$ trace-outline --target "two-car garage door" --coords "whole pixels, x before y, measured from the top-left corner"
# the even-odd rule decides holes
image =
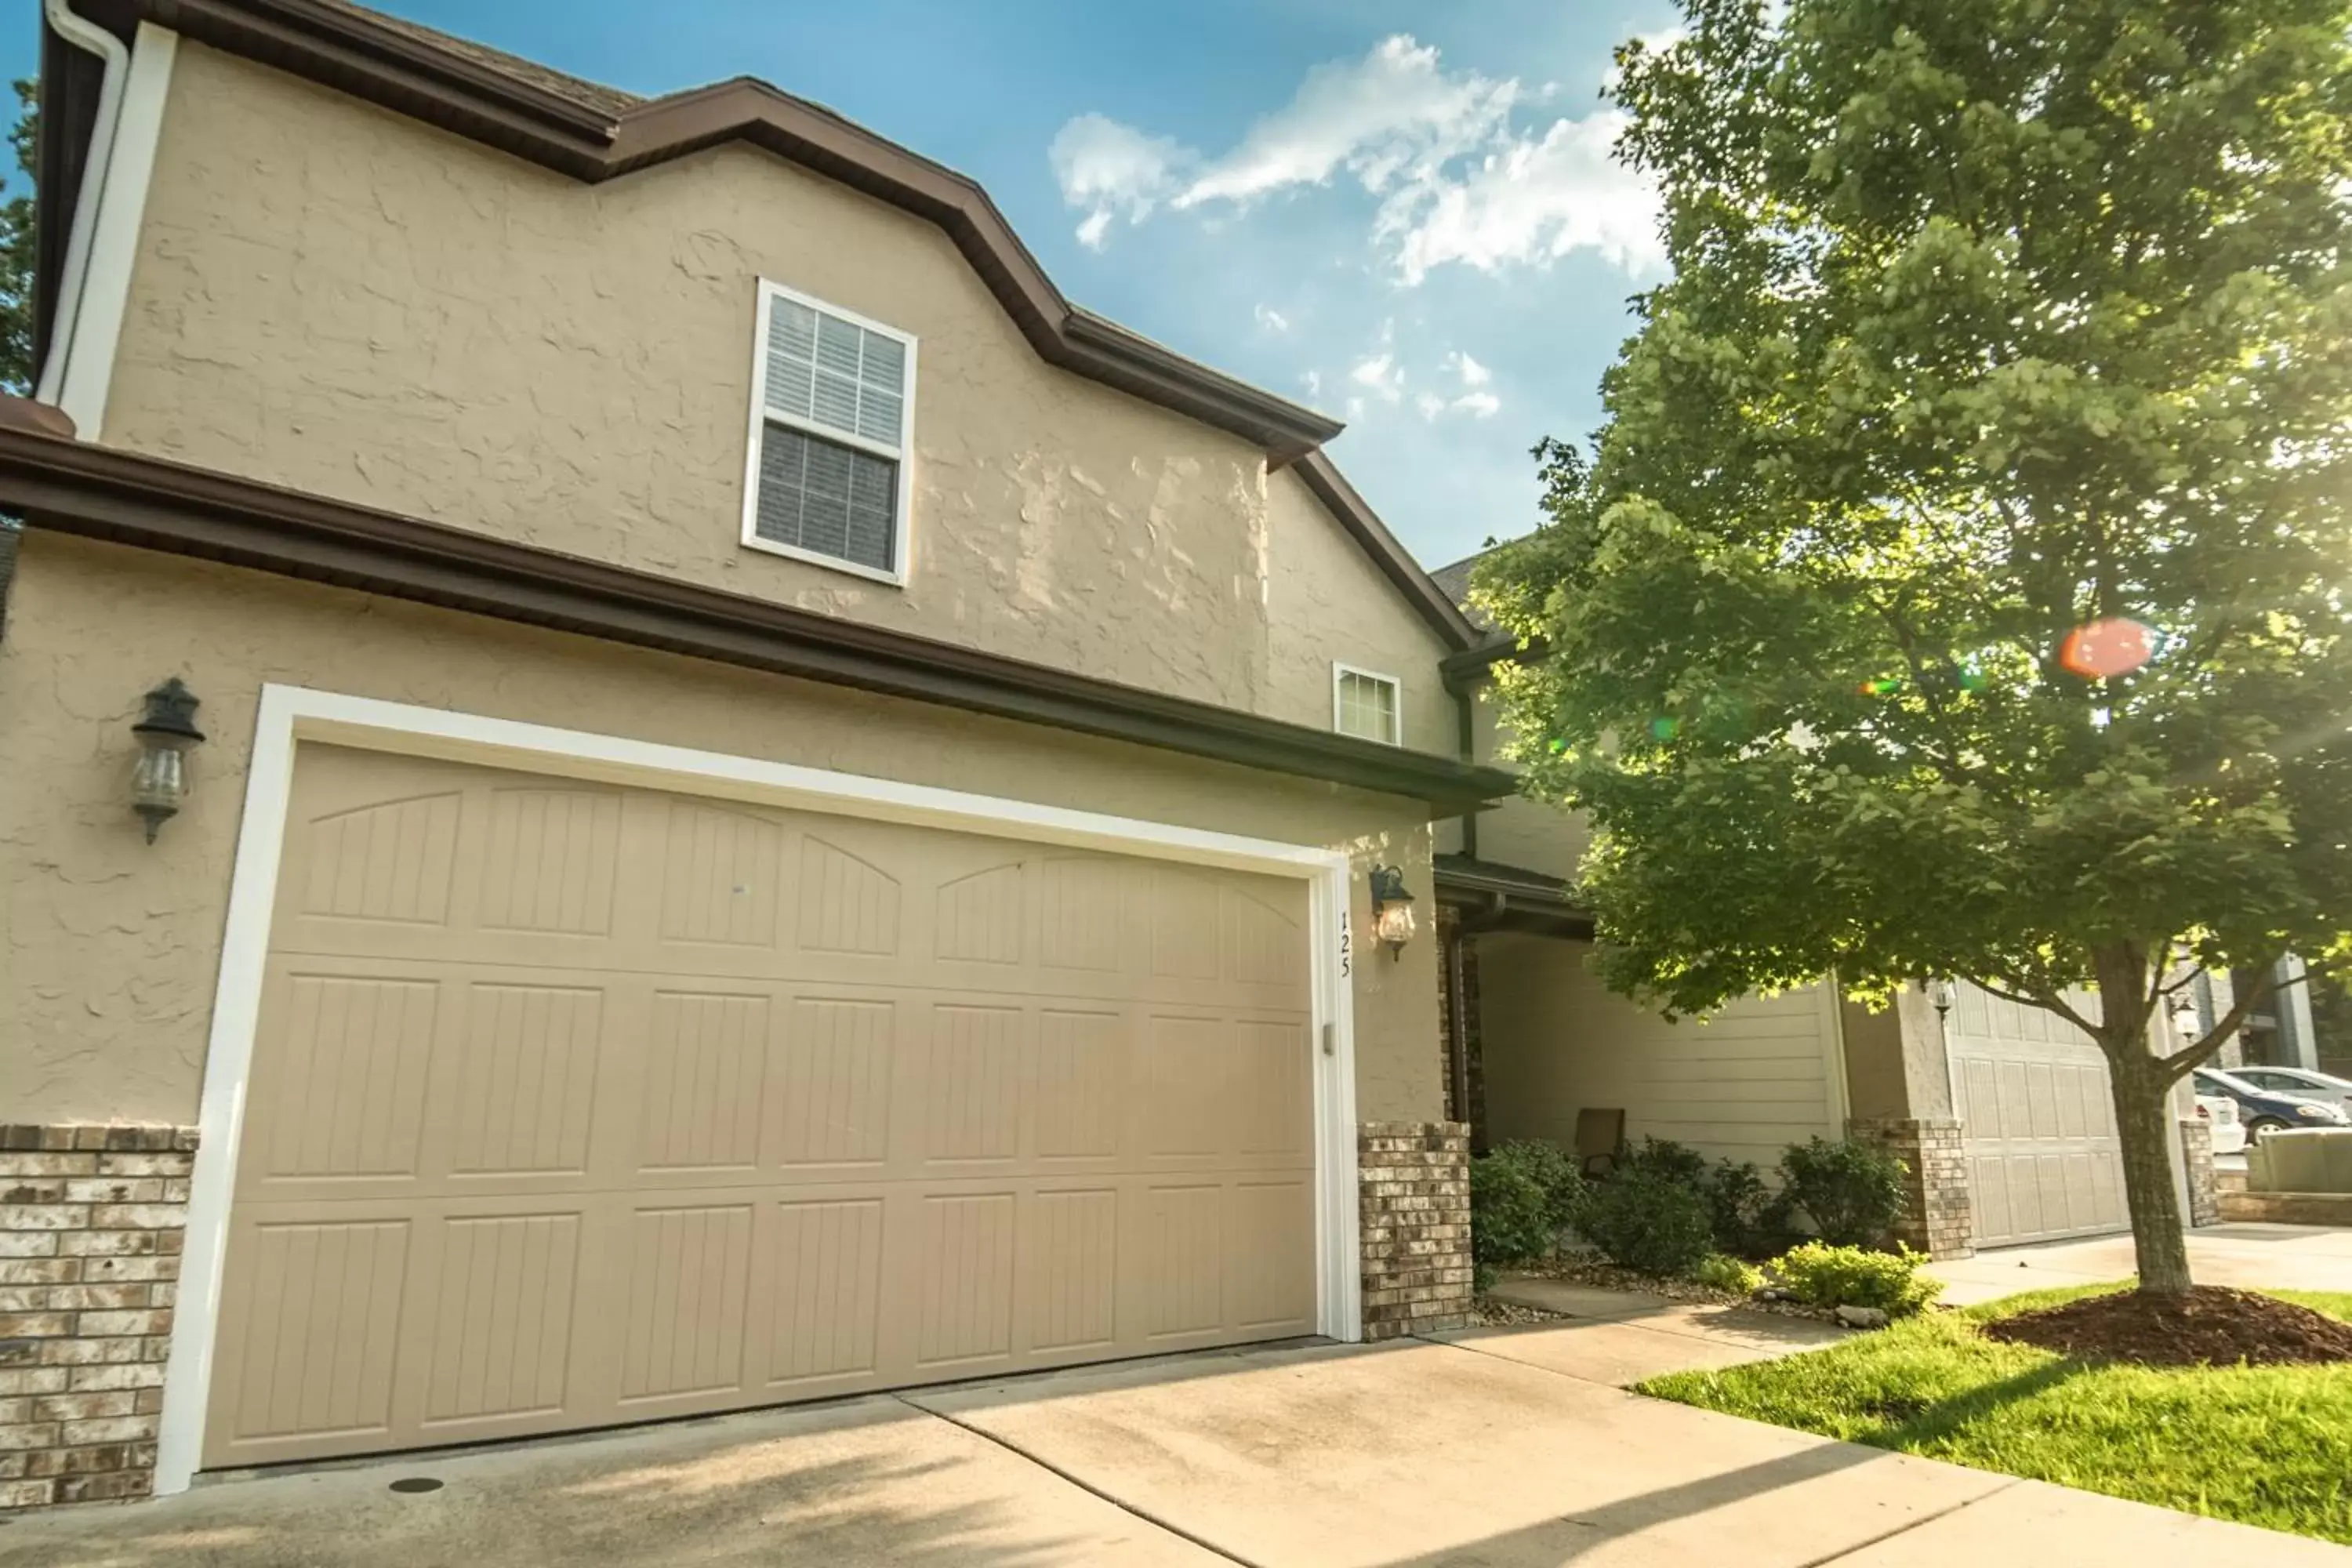
[[[496,1438],[1313,1331],[1316,1315],[1307,893],[1298,881],[310,744],[299,752],[238,1162],[204,1456],[214,1467]]]

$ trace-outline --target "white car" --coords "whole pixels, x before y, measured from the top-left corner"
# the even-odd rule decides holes
[[[2266,1090],[2336,1104],[2352,1113],[2352,1082],[2339,1077],[2299,1068],[2261,1066],[2232,1068],[2233,1075]]]
[[[2226,1096],[2199,1093],[2195,1097],[2196,1113],[2210,1123],[2211,1152],[2219,1156],[2244,1152],[2249,1140],[2236,1103]]]

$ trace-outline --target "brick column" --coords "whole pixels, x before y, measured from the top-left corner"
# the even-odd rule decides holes
[[[1906,1168],[1904,1210],[1895,1227],[1895,1238],[1937,1259],[1963,1258],[1973,1255],[1973,1218],[1960,1122],[1955,1120],[1928,1118],[1872,1118],[1851,1121],[1848,1131],[1856,1140],[1871,1142],[1901,1159]]]
[[[0,1510],[148,1495],[152,1489],[157,1430],[197,1130],[174,1126],[0,1125]]]
[[[2221,1215],[2210,1124],[2201,1117],[2180,1118],[2181,1141],[2189,1189],[2188,1224],[2192,1227],[2218,1224]]]
[[[1457,1122],[1363,1122],[1360,1128],[1360,1236],[1363,1329],[1370,1341],[1462,1325],[1467,1321],[1472,1294],[1466,1126]]]

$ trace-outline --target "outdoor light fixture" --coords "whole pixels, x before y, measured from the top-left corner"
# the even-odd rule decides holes
[[[1392,960],[1401,955],[1402,948],[1413,937],[1415,927],[1412,895],[1406,889],[1401,867],[1374,865],[1370,871],[1370,889],[1376,938],[1389,948]]]
[[[1939,1022],[1947,1019],[1955,1003],[1955,994],[1952,984],[1948,979],[1937,979],[1927,983],[1927,989],[1932,1005],[1938,1015]]]
[[[152,845],[162,824],[179,811],[187,793],[185,753],[206,738],[193,723],[193,714],[201,702],[176,675],[146,693],[143,715],[131,728],[141,748],[132,778],[132,808],[144,822],[146,841]]]

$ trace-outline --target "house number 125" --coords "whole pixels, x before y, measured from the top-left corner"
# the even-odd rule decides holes
[[[1341,978],[1346,979],[1351,974],[1351,939],[1348,914],[1343,911],[1339,927],[1339,948]]]

